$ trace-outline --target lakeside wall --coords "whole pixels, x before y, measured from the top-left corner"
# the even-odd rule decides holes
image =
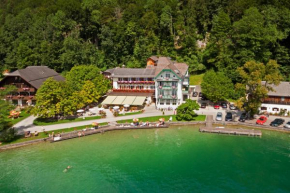
[[[164,128],[168,128],[168,126],[173,125],[202,125],[206,124],[206,121],[197,121],[195,122],[167,122],[165,126],[158,126],[160,127],[153,126],[147,127],[149,126],[141,126],[143,127],[138,126],[138,127],[134,126],[120,127],[122,125],[126,125],[124,124],[116,124],[116,126],[110,126],[108,125],[104,126],[100,126],[100,128],[95,130],[91,130],[85,131],[85,136],[99,133],[103,133],[108,131],[119,130],[140,129],[147,129]],[[213,125],[220,126],[238,126],[249,127],[259,129],[269,130],[290,133],[290,130],[282,127],[274,127],[262,125],[252,124],[254,123],[236,122],[224,122],[212,121]],[[39,143],[44,142],[51,142],[51,137],[46,137],[48,138],[37,139],[19,143],[11,144],[0,146],[0,152],[3,151],[16,148]],[[74,131],[62,134],[62,140],[72,139],[78,137],[78,132],[82,130],[76,130],[78,131]]]

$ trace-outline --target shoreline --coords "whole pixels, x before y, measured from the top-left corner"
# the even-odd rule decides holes
[[[110,131],[119,130],[143,129],[169,128],[171,126],[176,126],[181,125],[179,126],[192,125],[202,125],[206,124],[206,121],[197,121],[193,122],[168,122],[163,126],[158,126],[158,127],[154,125],[149,127],[150,126],[142,126],[144,127],[136,126],[129,126],[125,127],[120,125],[125,125],[123,124],[118,124],[114,126],[102,126],[98,129],[94,130],[94,132],[90,131],[86,131],[85,135],[81,137],[84,137],[90,135],[102,133]],[[71,139],[78,138],[77,134],[74,130],[73,132],[69,132],[64,134],[63,136],[71,136],[64,139],[57,141],[52,141],[50,137],[43,138],[24,142],[11,144],[0,146],[0,153],[4,151],[5,151],[13,149],[36,144],[44,142],[59,142],[65,140]],[[285,133],[290,133],[290,130],[285,129],[280,127],[273,127],[262,125],[258,125],[249,123],[239,122],[221,122],[213,121],[213,125],[216,126],[241,126],[250,128],[255,129],[260,129],[269,131],[273,131]]]

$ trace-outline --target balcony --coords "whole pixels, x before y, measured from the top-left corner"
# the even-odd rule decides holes
[[[182,90],[182,94],[188,94],[188,90]]]
[[[177,87],[175,86],[171,86],[167,85],[165,86],[159,86],[158,89],[161,90],[161,89],[164,90],[168,90],[177,89]]]
[[[29,96],[19,95],[7,95],[6,98],[8,100],[20,100],[18,99],[27,100],[31,100],[35,99],[35,96],[33,95]]]
[[[18,92],[35,92],[35,88],[32,88],[27,87],[23,88],[18,88]]]
[[[159,81],[179,81],[179,79],[177,78],[159,78],[155,80]]]
[[[153,93],[156,91],[153,89],[113,89],[113,92],[129,92],[144,93]]]
[[[155,84],[155,81],[117,81],[118,84]]]
[[[177,96],[175,95],[159,95],[158,98],[161,99],[177,99]]]
[[[189,80],[188,79],[184,79],[183,84],[184,85],[189,85]]]

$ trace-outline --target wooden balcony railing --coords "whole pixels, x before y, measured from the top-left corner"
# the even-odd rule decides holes
[[[23,87],[25,88],[18,88],[18,92],[35,92],[35,88]]]
[[[118,84],[155,84],[155,82],[153,81],[117,81]]]
[[[152,89],[113,89],[113,92],[133,92],[148,93],[153,93],[156,91]]]

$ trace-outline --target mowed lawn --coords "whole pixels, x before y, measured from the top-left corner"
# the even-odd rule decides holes
[[[66,123],[78,122],[83,121],[93,120],[97,119],[101,119],[101,116],[93,116],[91,117],[85,117],[85,119],[83,119],[83,117],[67,119],[59,120],[52,119],[40,118],[35,119],[33,123],[35,125],[41,126],[50,125]]]
[[[190,85],[200,85],[203,80],[203,78],[204,74],[201,74],[197,75],[191,75],[190,78]]]
[[[172,121],[175,122],[177,122],[176,117],[176,115],[168,115],[164,116],[159,116],[147,117],[139,118],[138,117],[139,121],[145,122],[147,121],[151,122],[155,122],[159,121],[160,118],[165,118],[165,121],[168,121],[170,117],[172,117]],[[192,121],[205,121],[205,117],[207,116],[203,115],[199,115]],[[130,123],[134,121],[132,119],[128,119],[126,120],[121,120],[116,122],[119,123],[128,123],[126,122]]]

